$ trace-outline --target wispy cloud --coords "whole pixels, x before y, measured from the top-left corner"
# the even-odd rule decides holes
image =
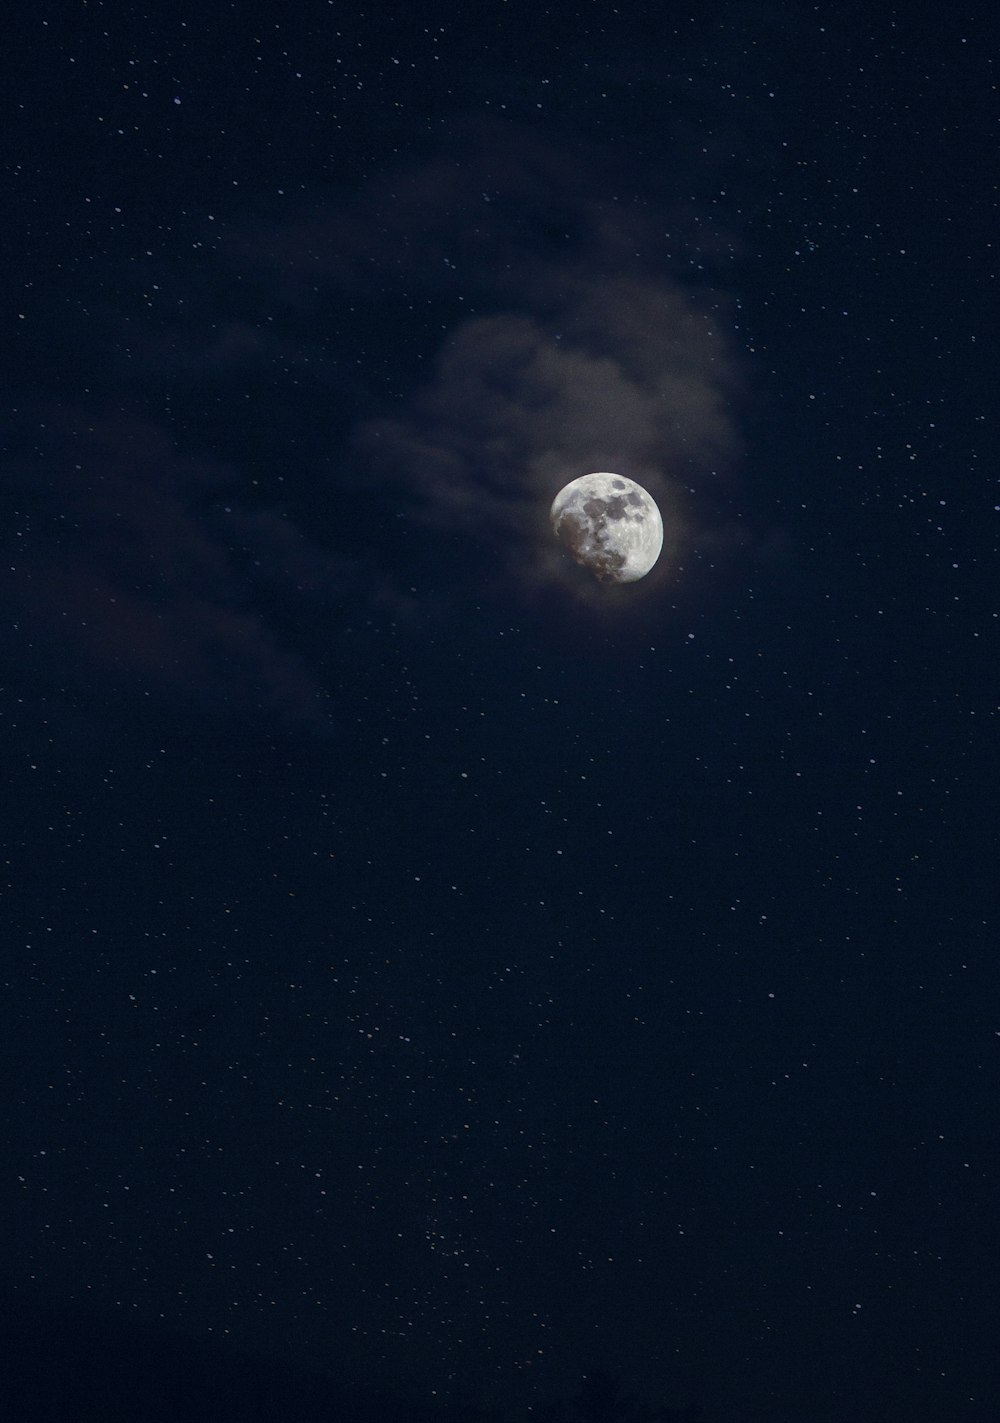
[[[457,321],[443,343],[431,373],[397,413],[364,422],[354,436],[364,469],[391,484],[412,516],[429,525],[455,529],[490,546],[495,564],[530,584],[554,580],[579,586],[579,574],[553,549],[546,518],[549,504],[561,485],[583,473],[605,469],[624,472],[650,489],[665,515],[665,568],[671,568],[708,514],[694,491],[731,464],[739,446],[735,415],[739,378],[726,327],[726,306],[719,294],[694,293],[658,266],[656,243],[648,224],[628,221],[629,251],[606,208],[580,194],[574,222],[579,240],[562,263],[543,247],[515,252],[518,280],[492,284],[488,312]]]
[[[592,469],[619,469],[647,485],[663,508],[667,530],[664,565],[668,567],[710,513],[690,492],[730,465],[738,447],[736,408],[740,381],[729,333],[730,308],[724,293],[680,274],[697,249],[688,215],[629,200],[607,155],[542,142],[530,130],[475,120],[456,130],[447,153],[379,175],[344,203],[290,225],[268,243],[256,234],[253,254],[291,302],[339,297],[370,304],[403,333],[427,301],[450,316],[429,368],[400,398],[356,422],[344,482],[366,497],[384,499],[421,527],[456,531],[491,548],[488,562],[499,578],[516,570],[519,585],[576,575],[552,549],[545,515],[560,484]]]
[[[52,680],[74,683],[103,705],[112,705],[120,692],[168,698],[169,715],[184,707],[244,718],[247,702],[260,714],[315,727],[324,724],[322,698],[310,671],[270,628],[267,617],[254,602],[253,580],[241,574],[217,493],[234,475],[204,455],[181,456],[163,429],[134,415],[83,410],[40,410],[30,458],[23,452],[6,466],[16,541],[7,579],[24,663],[48,664]]]
[[[542,517],[561,485],[583,473],[604,468],[624,472],[650,489],[666,514],[668,558],[677,554],[690,516],[686,491],[701,472],[730,462],[736,443],[730,400],[734,379],[720,327],[671,283],[637,275],[591,280],[581,271],[543,316],[516,311],[468,319],[453,331],[438,358],[431,379],[413,395],[399,416],[364,423],[356,438],[368,466],[401,486],[418,518],[495,543],[507,564],[554,570],[550,538]]]
[[[547,507],[563,482],[594,469],[620,470],[649,487],[665,515],[664,577],[676,567],[690,539],[719,537],[712,512],[697,493],[734,459],[738,384],[725,296],[689,273],[697,242],[685,216],[633,200],[610,156],[540,141],[529,129],[475,121],[454,127],[438,153],[408,160],[295,216],[208,223],[205,257],[142,273],[134,289],[101,282],[99,327],[80,325],[73,359],[89,373],[66,404],[59,370],[28,385],[4,472],[29,517],[12,588],[23,621],[85,679],[133,679],[177,701],[319,726],[326,718],[325,672],[308,629],[321,619],[334,628],[380,608],[394,615],[462,605],[470,578],[529,601],[546,585],[570,585],[578,573],[549,537]],[[433,555],[433,588],[416,586],[421,544],[451,537],[473,556]]]

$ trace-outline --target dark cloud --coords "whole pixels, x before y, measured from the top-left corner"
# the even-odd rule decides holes
[[[113,705],[119,693],[143,693],[161,704],[167,718],[184,708],[243,718],[246,698],[258,714],[318,727],[324,723],[322,696],[308,668],[271,628],[267,614],[254,605],[253,580],[239,572],[238,541],[226,530],[227,510],[219,491],[233,481],[233,472],[202,456],[196,459],[179,454],[164,430],[132,414],[45,410],[39,413],[31,459],[24,454],[8,465],[11,562],[7,571],[9,606],[14,606],[16,643],[23,669],[44,668],[47,680],[81,688],[103,706]]]
[[[527,128],[470,120],[454,132],[448,152],[376,176],[345,204],[332,205],[267,236],[258,229],[240,239],[243,258],[263,266],[287,302],[364,306],[405,349],[428,299],[440,325],[419,332],[423,350],[437,348],[430,374],[416,370],[405,393],[354,423],[340,479],[360,496],[384,500],[423,530],[453,531],[491,551],[486,564],[501,581],[513,571],[517,590],[577,576],[553,550],[545,516],[554,493],[569,479],[595,469],[621,470],[647,485],[663,508],[667,528],[663,568],[674,566],[693,538],[724,545],[736,535],[703,492],[731,465],[738,449],[739,373],[730,337],[731,305],[715,279],[725,236],[693,221],[681,204],[629,201],[627,171],[618,155],[542,142]],[[372,581],[387,597],[394,570],[384,567]],[[370,354],[378,338],[368,331],[359,337]]]
[[[584,587],[548,534],[547,507],[563,482],[594,469],[619,470],[647,485],[663,510],[666,536],[658,578],[671,577],[693,539],[725,545],[731,526],[703,496],[737,452],[738,373],[729,339],[729,304],[697,251],[726,245],[669,204],[631,201],[621,156],[539,142],[529,129],[475,121],[456,126],[442,151],[406,161],[295,216],[186,220],[195,254],[153,257],[97,275],[86,318],[71,328],[55,300],[44,323],[5,471],[27,517],[11,594],[27,626],[84,682],[139,682],[152,698],[310,726],[326,724],[325,652],[343,626],[369,614],[439,620],[464,601],[470,580],[505,596],[534,599],[543,586]],[[88,380],[67,410],[56,352],[68,349]]]
[[[440,354],[431,380],[413,396],[399,417],[368,422],[358,433],[358,445],[372,468],[391,477],[408,492],[419,515],[429,523],[455,528],[501,547],[505,566],[531,567],[540,576],[576,575],[553,550],[545,517],[553,496],[565,483],[583,473],[607,469],[626,473],[652,491],[665,515],[667,563],[676,560],[691,529],[690,487],[700,474],[731,461],[737,441],[730,404],[734,378],[721,327],[671,283],[640,277],[618,277],[591,283],[582,273],[555,310],[541,317],[515,312],[469,319],[457,326]]]
[[[555,491],[579,474],[602,469],[619,470],[647,485],[662,506],[666,528],[664,567],[674,565],[693,537],[719,538],[718,517],[697,491],[731,465],[739,447],[735,415],[741,381],[729,334],[730,304],[714,285],[681,281],[664,249],[689,250],[686,237],[669,229],[671,214],[638,210],[607,191],[610,174],[567,159],[523,135],[517,152],[522,159],[503,186],[503,166],[486,156],[479,175],[491,189],[472,215],[455,192],[455,175],[434,175],[420,227],[432,252],[447,247],[439,235],[457,209],[453,250],[463,255],[471,233],[482,252],[480,266],[456,258],[450,289],[476,313],[453,322],[431,371],[395,413],[364,422],[354,435],[362,470],[389,484],[421,521],[477,538],[497,550],[501,566],[529,582],[579,578],[553,550],[545,516]],[[521,225],[492,221],[492,209],[521,212]],[[408,222],[417,221],[412,192],[405,206]]]

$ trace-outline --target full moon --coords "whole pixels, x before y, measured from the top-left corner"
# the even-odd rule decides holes
[[[635,582],[645,576],[656,562],[662,548],[663,528],[659,509],[647,491],[628,477],[608,472],[599,472],[578,477],[558,492],[551,506],[550,519],[555,534],[574,559],[602,582],[615,583]]]

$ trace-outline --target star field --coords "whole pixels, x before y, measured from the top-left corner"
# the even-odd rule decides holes
[[[891,1423],[993,1416],[997,1224],[996,722],[995,57],[982,13],[925,6],[487,7],[481,11],[111,7],[75,1],[21,17],[10,42],[10,116],[0,143],[6,197],[2,575],[4,1179],[7,1403],[21,1419],[624,1419],[580,1380],[603,1370],[661,1421]],[[651,489],[664,518],[664,553],[645,580],[598,586],[552,538],[551,499],[571,478],[616,469]]]

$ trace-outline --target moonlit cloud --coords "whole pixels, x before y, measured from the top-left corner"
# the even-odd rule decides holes
[[[464,130],[461,162],[412,168],[394,180],[382,177],[358,201],[371,206],[367,225],[396,250],[408,293],[428,288],[464,307],[440,342],[431,371],[389,414],[360,422],[354,433],[359,487],[390,488],[409,515],[425,526],[457,530],[493,548],[495,566],[535,579],[560,575],[543,515],[559,486],[580,474],[599,469],[621,470],[649,487],[666,514],[668,564],[696,533],[718,537],[698,488],[730,467],[739,447],[735,413],[740,381],[730,335],[729,301],[717,290],[683,282],[666,254],[692,251],[686,219],[618,201],[606,160],[565,153],[532,137],[480,124]],[[356,213],[335,219],[329,241],[336,254],[332,280],[339,280],[357,232],[365,226]],[[323,246],[314,225],[306,245],[314,252]]]
[[[7,481],[48,481],[44,507],[22,545],[11,597],[23,620],[83,682],[138,678],[149,697],[309,726],[325,723],[327,698],[321,666],[340,630],[369,616],[439,622],[468,603],[469,586],[528,601],[576,574],[549,534],[548,504],[564,482],[595,469],[621,470],[650,489],[665,516],[664,556],[656,576],[670,576],[692,542],[724,541],[726,530],[703,496],[737,453],[738,370],[730,342],[728,300],[703,277],[687,281],[700,238],[682,212],[629,201],[623,175],[609,156],[541,141],[528,129],[473,120],[455,126],[437,153],[411,158],[288,216],[204,222],[204,256],[136,264],[130,285],[102,277],[89,302],[101,317],[73,329],[73,358],[88,369],[88,390],[69,411],[59,397],[59,376],[26,394],[24,422],[9,448]],[[39,350],[60,351],[56,335],[38,327]]]
[[[391,477],[406,491],[419,518],[503,545],[511,561],[549,561],[548,529],[539,534],[539,517],[563,483],[591,470],[618,469],[648,487],[668,514],[668,551],[677,552],[684,517],[684,489],[702,471],[731,459],[736,441],[729,404],[733,377],[719,325],[672,284],[634,275],[589,281],[581,272],[552,310],[539,314],[516,311],[469,319],[453,330],[440,353],[431,379],[411,398],[401,416],[367,423],[358,433],[358,445],[376,472]]]

